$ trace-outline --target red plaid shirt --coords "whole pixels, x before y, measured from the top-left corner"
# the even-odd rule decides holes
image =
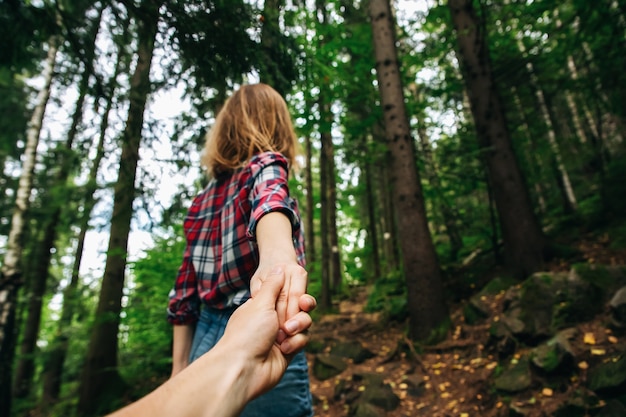
[[[283,212],[292,221],[293,239],[299,264],[305,267],[304,252],[304,237],[296,201],[290,197],[288,186],[288,162],[281,154],[266,152],[254,156],[246,167],[231,174],[223,175],[211,180],[205,189],[194,200],[183,223],[187,244],[180,269],[170,296],[168,308],[168,321],[173,324],[189,324],[198,320],[201,302],[210,307],[221,309],[239,305],[249,298],[249,282],[258,265],[259,257],[255,237],[257,223],[264,214],[275,211]]]

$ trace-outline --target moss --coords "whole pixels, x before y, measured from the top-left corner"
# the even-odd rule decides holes
[[[446,339],[450,330],[452,327],[452,320],[448,317],[439,324],[439,325],[434,328],[427,337],[423,340],[417,341],[423,345],[433,345],[438,343]]]
[[[480,293],[487,295],[494,295],[506,290],[512,286],[518,283],[517,281],[510,277],[496,277],[487,283],[483,288]]]
[[[598,265],[594,265],[583,263],[573,264],[572,268],[582,280],[602,289],[606,289],[610,288],[613,282],[611,275],[606,267]]]

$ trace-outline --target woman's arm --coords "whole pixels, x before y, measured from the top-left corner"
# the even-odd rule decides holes
[[[191,349],[195,325],[193,324],[187,324],[185,325],[173,325],[173,339],[172,362],[172,366],[171,377],[173,377],[187,367],[189,363],[189,357]]]
[[[285,273],[285,282],[276,306],[279,321],[282,331],[278,341],[282,342],[283,332],[290,333],[290,329],[285,328],[285,323],[300,311],[299,298],[306,293],[308,281],[307,271],[298,264],[292,234],[292,225],[288,217],[280,211],[275,211],[263,215],[258,222],[256,229],[256,239],[259,251],[259,266],[251,281],[251,294],[254,295],[266,278],[271,275],[273,270],[279,266]]]

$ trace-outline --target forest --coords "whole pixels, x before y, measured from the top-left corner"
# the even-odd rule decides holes
[[[626,0],[264,0],[1,0],[0,9],[0,257],[0,416],[101,416],[146,394],[170,376],[172,331],[166,319],[167,300],[186,248],[182,225],[191,200],[208,182],[199,161],[204,139],[224,101],[239,85],[263,82],[275,88],[288,103],[302,149],[288,186],[300,205],[306,238],[308,290],[318,301],[307,351],[316,416],[626,416]]]

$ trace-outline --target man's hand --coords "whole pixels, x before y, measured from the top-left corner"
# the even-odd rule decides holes
[[[305,311],[299,311],[283,325],[289,330],[281,342],[277,342],[277,336],[279,332],[279,321],[277,307],[281,300],[286,298],[285,286],[288,282],[282,268],[274,268],[271,274],[265,275],[259,289],[255,291],[255,295],[235,311],[229,321],[220,345],[230,347],[233,358],[240,358],[249,368],[244,378],[249,378],[248,389],[250,398],[254,398],[277,384],[287,368],[289,358],[303,348],[309,340],[306,331],[312,324],[311,316]],[[311,311],[315,306],[315,299],[307,294],[300,296],[299,309]]]

